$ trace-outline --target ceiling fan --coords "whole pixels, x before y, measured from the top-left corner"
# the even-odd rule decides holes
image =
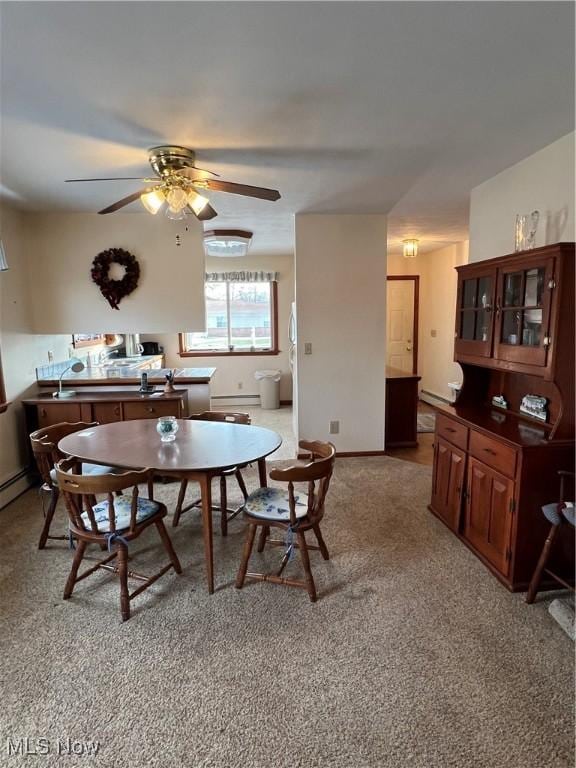
[[[156,214],[163,208],[168,218],[176,220],[184,219],[186,215],[192,213],[201,221],[212,219],[218,214],[208,200],[198,191],[218,191],[273,201],[280,199],[280,193],[276,190],[220,180],[217,173],[199,168],[195,165],[195,152],[188,148],[170,145],[152,147],[148,152],[149,162],[156,176],[147,178],[133,177],[119,177],[95,179],[66,179],[67,183],[80,182],[131,180],[144,182],[147,186],[99,211],[99,215],[112,213],[139,199],[149,213]],[[219,178],[205,178],[206,174]]]

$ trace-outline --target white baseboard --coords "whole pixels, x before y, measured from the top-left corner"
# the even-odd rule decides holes
[[[421,390],[419,394],[419,399],[431,405],[446,404],[450,404],[453,402],[446,398],[431,392],[425,390]]]
[[[211,396],[211,402],[213,410],[217,410],[218,406],[260,406],[260,399],[259,395],[231,395],[229,396]]]
[[[0,486],[0,511],[33,485],[33,474],[28,470],[23,470]]]

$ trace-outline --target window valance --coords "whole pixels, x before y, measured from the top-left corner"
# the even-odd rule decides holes
[[[279,277],[279,272],[257,271],[236,271],[234,272],[207,272],[205,275],[206,282],[263,282],[278,281]]]

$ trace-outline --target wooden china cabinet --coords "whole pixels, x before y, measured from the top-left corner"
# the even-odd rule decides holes
[[[456,268],[458,273],[455,344],[455,359],[463,369],[463,385],[455,405],[439,407],[436,424],[431,510],[476,554],[510,590],[526,589],[549,528],[539,507],[558,498],[558,469],[574,469],[574,243],[562,243]],[[546,422],[519,412],[522,399],[526,394],[546,398],[547,412]],[[570,576],[573,572],[573,547],[568,540],[556,553],[556,566]],[[503,396],[508,404],[507,410],[491,404],[494,396]]]

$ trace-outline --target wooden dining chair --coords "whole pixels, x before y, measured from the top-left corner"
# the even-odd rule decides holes
[[[228,531],[228,521],[232,519],[242,511],[243,505],[233,508],[228,508],[227,491],[227,477],[235,476],[245,501],[248,497],[247,489],[241,471],[245,466],[237,466],[226,470],[217,475],[220,482],[220,505],[211,507],[215,511],[220,511],[220,524],[222,536],[226,536]],[[191,415],[187,419],[194,420],[213,421],[248,425],[252,422],[248,413],[207,411]],[[176,507],[172,523],[175,528],[178,524],[181,514],[191,509],[200,507],[202,498],[197,498],[186,506],[184,504],[188,481],[184,478],[181,483]]]
[[[567,581],[564,577],[553,570],[548,566],[554,543],[562,528],[569,526],[576,527],[574,502],[567,503],[568,492],[566,486],[570,483],[571,498],[574,499],[574,483],[576,475],[572,472],[562,470],[558,472],[560,479],[560,485],[559,502],[545,505],[542,510],[545,517],[551,523],[551,527],[532,577],[526,597],[526,602],[531,605],[535,600],[544,573],[563,587],[576,592],[574,584]]]
[[[120,598],[122,621],[130,619],[130,601],[146,589],[171,568],[180,574],[182,569],[162,519],[168,514],[165,505],[153,499],[150,491],[148,500],[139,496],[138,484],[147,483],[149,491],[153,487],[149,481],[153,476],[153,470],[148,469],[117,474],[109,474],[97,476],[75,474],[79,462],[74,458],[68,458],[57,463],[55,468],[59,487],[64,496],[69,517],[70,532],[77,544],[75,554],[64,592],[65,601],[71,597],[75,584],[101,568],[118,574],[120,581]],[[128,549],[130,542],[137,538],[153,524],[171,561],[150,578],[128,570]],[[80,575],[78,573],[87,545],[92,543],[107,547],[110,554]],[[144,582],[130,594],[128,578],[134,578]],[[114,496],[115,492],[132,488],[132,493]],[[97,495],[105,495],[104,499],[98,502]]]
[[[335,448],[331,443],[300,441],[298,447],[311,454],[311,461],[303,465],[295,465],[285,469],[275,469],[270,472],[270,478],[287,484],[287,489],[275,487],[260,488],[251,494],[245,502],[244,515],[248,528],[242,558],[235,585],[239,589],[243,588],[245,577],[307,589],[311,602],[316,602],[316,590],[310,565],[308,550],[319,550],[325,560],[329,560],[329,554],[320,529],[320,523],[324,515],[325,503],[335,460]],[[275,574],[246,573],[258,526],[262,528],[258,550],[262,551],[267,541],[270,545],[283,546],[285,550],[278,570]],[[299,549],[305,574],[305,581],[282,577],[282,572],[294,553],[295,548]],[[287,532],[284,540],[267,539],[270,527],[278,527]],[[307,544],[305,533],[310,529],[314,532],[319,546]],[[307,492],[296,491],[293,483],[307,483]]]
[[[98,426],[98,422],[83,422],[69,423],[63,422],[40,429],[29,434],[32,450],[42,481],[40,492],[46,492],[50,494],[48,509],[44,513],[44,523],[37,549],[43,549],[48,539],[61,540],[67,540],[69,535],[50,535],[50,528],[59,498],[59,490],[56,477],[55,464],[65,457],[58,449],[58,444],[61,439],[70,434],[92,427]],[[87,475],[96,475],[112,473],[118,470],[112,467],[83,463],[81,471]],[[44,502],[42,506],[44,512]]]

